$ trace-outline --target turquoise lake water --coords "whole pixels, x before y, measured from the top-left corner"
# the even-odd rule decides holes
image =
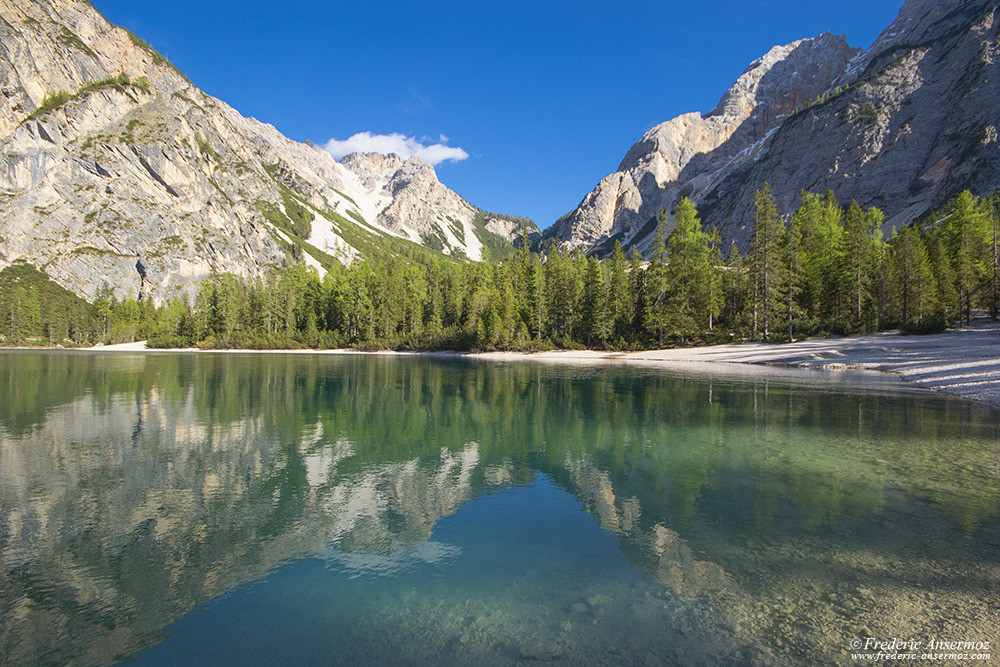
[[[529,664],[849,664],[857,638],[1000,642],[1000,412],[969,402],[917,392],[871,377],[838,373],[718,374],[643,366],[570,366],[441,358],[275,354],[3,352],[0,362],[0,660],[9,664]]]

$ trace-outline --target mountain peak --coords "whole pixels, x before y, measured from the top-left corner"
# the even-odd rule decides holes
[[[197,289],[198,283],[214,273],[230,272],[247,279],[276,265],[303,262],[322,272],[333,263],[393,253],[398,237],[446,253],[479,260],[483,246],[473,207],[439,182],[432,166],[418,159],[355,153],[340,164],[316,145],[291,141],[272,126],[241,115],[223,102],[200,91],[156,51],[126,29],[114,26],[85,0],[0,0],[0,73],[5,101],[0,113],[0,149],[5,167],[0,176],[0,268],[20,259],[45,267],[52,280],[91,299],[103,284],[111,285],[119,298],[140,288],[134,257],[141,253],[152,300],[158,302]]]
[[[567,216],[556,223],[547,233],[574,246],[599,244],[616,238],[625,244],[643,235],[661,207],[669,209],[680,195],[696,197],[731,170],[750,158],[784,117],[826,92],[859,51],[849,46],[844,37],[825,33],[820,36],[774,47],[752,63],[725,93],[714,110],[706,115],[695,112],[682,115],[652,128],[627,152],[616,173],[609,175]]]

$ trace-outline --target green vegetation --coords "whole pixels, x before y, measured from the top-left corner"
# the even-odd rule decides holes
[[[291,222],[278,206],[269,202],[263,201],[258,201],[254,203],[256,207],[267,220],[284,231],[291,232]]]
[[[143,76],[135,82],[131,82],[127,74],[122,73],[117,76],[95,81],[89,81],[82,85],[79,90],[72,94],[65,91],[57,91],[45,97],[39,107],[21,122],[26,122],[40,117],[60,108],[68,102],[84,98],[91,93],[101,90],[112,89],[123,92],[130,86],[138,88],[148,93],[149,89],[148,81]]]
[[[504,259],[514,252],[514,246],[503,237],[488,230],[486,226],[489,219],[494,218],[510,221],[516,224],[520,230],[536,230],[537,226],[532,220],[528,218],[498,213],[487,212],[477,208],[473,221],[473,225],[477,232],[477,236],[483,244],[483,261],[498,262]]]
[[[666,213],[661,214],[651,255],[645,263],[634,251],[628,260],[617,242],[609,259],[602,261],[553,246],[542,256],[522,246],[499,265],[449,263],[436,260],[409,261],[386,252],[347,268],[333,262],[325,279],[300,266],[275,270],[262,280],[246,282],[220,275],[203,287],[188,319],[202,326],[165,332],[163,341],[210,342],[211,346],[281,347],[285,346],[429,349],[530,349],[585,346],[626,349],[750,339],[775,341],[810,335],[849,334],[895,328],[916,334],[937,331],[959,318],[967,321],[976,307],[996,308],[998,281],[997,221],[993,204],[964,193],[947,207],[946,220],[922,230],[911,226],[885,240],[880,233],[881,211],[841,205],[829,193],[824,197],[804,192],[798,209],[788,222],[780,217],[767,187],[757,194],[754,230],[746,257],[732,248],[724,261],[717,232],[703,230],[694,205],[685,199],[679,204],[669,237]],[[349,243],[355,244],[365,233],[333,212],[325,212],[337,222]]]
[[[31,120],[51,112],[59,108],[75,97],[69,93],[64,91],[57,91],[44,97],[42,102],[38,108],[25,119]]]
[[[122,143],[129,144],[135,143],[134,130],[140,125],[141,121],[137,118],[131,118],[128,122],[120,138]]]
[[[832,195],[802,194],[799,207],[787,221],[779,215],[768,187],[755,196],[755,226],[745,257],[733,246],[723,260],[718,232],[703,229],[693,204],[685,199],[678,205],[670,235],[667,213],[660,213],[651,255],[644,261],[633,248],[628,259],[618,242],[606,261],[551,246],[545,254],[530,251],[526,242],[500,264],[466,263],[444,258],[413,242],[371,234],[329,209],[321,212],[335,223],[337,233],[367,258],[346,267],[303,240],[293,221],[276,205],[257,201],[257,208],[293,241],[282,243],[295,260],[306,251],[329,270],[324,278],[301,264],[271,270],[261,278],[245,280],[223,273],[203,283],[193,304],[179,299],[158,309],[126,299],[119,304],[104,291],[96,315],[82,316],[69,339],[117,342],[140,335],[160,346],[249,347],[339,347],[423,349],[544,349],[549,347],[631,349],[749,339],[775,341],[813,335],[850,334],[898,328],[908,333],[931,333],[957,321],[969,322],[975,309],[989,309],[996,319],[1000,297],[1000,232],[996,200],[963,193],[926,220],[882,238],[882,212],[853,203],[843,207]],[[12,297],[9,290],[0,294],[5,341],[44,337],[38,321],[24,305],[27,293]],[[107,252],[89,248],[77,252]]]
[[[78,50],[88,55],[92,58],[98,60],[97,54],[88,46],[83,42],[81,38],[65,26],[61,26],[60,32],[56,37],[57,42]]]
[[[336,193],[356,207],[358,206],[354,199],[342,192],[336,189],[333,189]]]
[[[867,124],[874,123],[878,117],[878,112],[874,105],[870,103],[862,103],[853,107],[853,119]]]
[[[196,133],[195,136],[195,140],[202,155],[217,162],[221,162],[221,157],[217,151],[216,152],[207,139]]]
[[[281,194],[286,214],[290,220],[294,233],[301,238],[309,238],[311,230],[311,223],[316,217],[303,202],[290,191],[283,189]]]
[[[88,328],[93,319],[93,308],[84,300],[53,282],[43,273],[27,263],[16,262],[0,271],[0,333],[6,345],[25,344],[52,345],[57,344],[73,344],[89,340],[90,332]]]

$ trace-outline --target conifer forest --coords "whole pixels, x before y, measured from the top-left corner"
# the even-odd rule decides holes
[[[645,253],[617,244],[604,260],[550,244],[532,250],[525,236],[516,251],[497,264],[460,262],[444,256],[419,259],[395,256],[332,265],[322,279],[316,270],[297,263],[274,268],[261,277],[247,280],[225,273],[210,276],[192,299],[180,298],[159,306],[133,297],[117,299],[106,285],[91,303],[72,295],[26,264],[14,264],[0,273],[0,335],[4,344],[79,345],[147,340],[150,347],[244,348],[250,349],[337,348],[427,350],[642,349],[748,340],[779,342],[812,336],[900,329],[904,334],[931,333],[968,322],[977,311],[997,319],[1000,269],[997,200],[962,192],[936,213],[885,237],[881,210],[837,202],[834,196],[803,193],[796,211],[781,217],[767,186],[755,198],[754,227],[746,247],[723,247],[717,229],[703,229],[695,204],[681,199],[672,215],[661,210],[655,239]]]

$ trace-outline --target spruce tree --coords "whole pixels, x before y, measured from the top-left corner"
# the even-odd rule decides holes
[[[643,265],[643,260],[637,248],[633,245],[630,250],[628,264],[631,300],[631,309],[633,316],[631,321],[629,338],[632,342],[637,343],[645,330],[645,309],[646,275]]]
[[[666,279],[668,287],[668,317],[671,327],[680,337],[682,343],[689,334],[708,328],[712,274],[710,259],[710,237],[702,230],[695,205],[686,197],[679,201],[675,215],[675,227],[668,240],[666,250]]]
[[[956,314],[960,314],[958,293],[956,289],[956,275],[946,249],[944,241],[940,235],[936,235],[933,240],[928,246],[928,250],[931,261],[931,268],[934,275],[938,294],[938,314],[948,322],[954,321]]]
[[[764,188],[758,191],[755,197],[754,229],[750,244],[750,267],[753,289],[752,301],[753,313],[752,328],[755,338],[759,335],[762,340],[768,341],[777,315],[777,311],[786,282],[787,271],[782,261],[781,252],[784,233],[784,226],[779,216],[769,184],[765,184]]]
[[[945,229],[947,247],[951,255],[953,268],[955,275],[955,286],[959,300],[959,320],[964,316],[966,324],[970,322],[972,306],[972,294],[984,279],[986,274],[984,261],[986,254],[987,220],[978,199],[967,190],[959,194],[954,204]]]
[[[861,328],[863,324],[863,309],[870,299],[871,259],[872,235],[881,223],[881,213],[876,209],[862,210],[856,201],[852,201],[844,214],[843,233],[841,241],[838,291],[849,304],[849,310],[854,328]]]
[[[994,195],[994,200],[988,204],[987,212],[988,220],[988,228],[987,243],[989,260],[988,265],[988,274],[990,302],[990,310],[991,320],[996,322],[1000,313],[1000,267],[1000,214],[997,207],[999,202]]]
[[[629,276],[624,253],[620,242],[616,239],[609,263],[608,299],[609,319],[611,323],[612,335],[619,341],[623,343],[627,337],[633,314],[633,301],[629,287]]]
[[[916,228],[909,226],[902,230],[895,241],[891,256],[892,276],[894,291],[894,297],[898,305],[899,319],[904,331],[911,324],[919,321],[933,314],[937,309],[937,292],[928,252],[919,232]]]
[[[603,267],[596,257],[592,256],[586,259],[586,266],[580,303],[581,325],[585,344],[589,347],[598,342],[603,346],[607,346],[607,339],[610,332],[608,306],[608,297],[603,274]]]
[[[794,327],[802,319],[804,311],[800,299],[806,285],[804,240],[805,235],[804,228],[804,216],[794,215],[785,236],[784,255],[787,272],[787,282],[785,292],[784,314],[787,326],[787,335],[789,343],[794,340]]]
[[[663,348],[665,331],[670,324],[670,304],[668,300],[669,277],[667,271],[667,259],[666,234],[667,216],[665,210],[661,209],[652,247],[649,266],[646,271],[645,314],[645,324],[649,332],[657,338],[659,347]]]

